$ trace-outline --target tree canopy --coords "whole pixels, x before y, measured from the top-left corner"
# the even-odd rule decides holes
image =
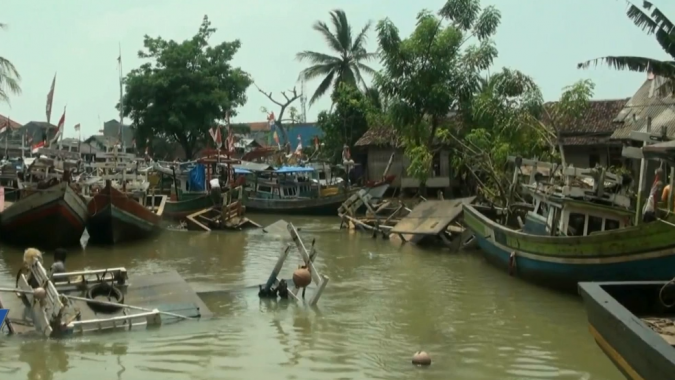
[[[579,68],[587,68],[602,63],[619,70],[627,70],[637,72],[651,72],[656,75],[664,77],[668,80],[661,90],[665,90],[671,93],[675,92],[675,25],[669,20],[661,10],[648,1],[643,1],[642,8],[630,3],[627,13],[628,18],[637,26],[650,35],[654,35],[656,40],[663,50],[674,60],[664,61],[647,57],[627,56],[607,56],[594,59],[577,64]],[[650,10],[652,14],[647,14]]]
[[[0,101],[9,102],[9,95],[13,94],[17,95],[21,94],[21,88],[19,83],[21,79],[21,76],[11,61],[4,57],[0,56]],[[8,24],[0,23],[0,29],[6,29]]]
[[[334,107],[332,112],[323,111],[319,114],[317,125],[324,133],[324,145],[321,150],[325,157],[336,163],[340,161],[343,146],[353,147],[355,142],[368,130],[369,123],[368,120],[369,114],[378,111],[376,107],[367,96],[362,93],[355,86],[342,82],[332,96]]]
[[[308,81],[320,77],[324,77],[309,101],[310,105],[323,96],[332,85],[334,91],[338,89],[340,83],[346,83],[357,86],[361,85],[366,88],[362,73],[372,75],[375,71],[364,63],[376,57],[376,53],[369,53],[366,49],[367,35],[372,25],[369,21],[353,39],[352,30],[344,10],[335,10],[330,13],[333,30],[332,32],[325,22],[317,21],[312,28],[323,36],[329,48],[334,52],[336,56],[318,52],[304,51],[297,54],[297,59],[301,61],[309,61],[312,65],[301,72],[299,79]]]
[[[497,50],[490,38],[495,33],[500,21],[500,12],[492,6],[481,9],[479,0],[448,0],[436,16],[426,9],[418,14],[416,28],[408,38],[401,38],[398,28],[388,19],[380,21],[377,26],[378,38],[384,69],[375,76],[375,82],[383,94],[389,99],[389,112],[394,126],[406,145],[406,153],[412,161],[408,171],[424,183],[429,172],[432,156],[430,149],[433,145],[437,130],[450,113],[459,109],[461,104],[471,98],[478,85],[481,71],[489,68],[497,54]],[[472,37],[476,38],[478,44],[468,44]]]
[[[240,68],[233,67],[231,62],[241,45],[239,41],[223,42],[212,47],[208,44],[215,31],[206,15],[196,35],[189,39],[181,42],[166,40],[160,37],[153,38],[146,35],[143,44],[145,49],[138,53],[140,58],[153,60],[131,71],[124,80],[126,91],[122,101],[124,115],[130,117],[136,133],[136,141],[142,143],[154,136],[179,143],[189,159],[194,155],[199,144],[209,140],[208,130],[213,127],[218,119],[223,119],[227,115],[235,116],[237,107],[244,105],[246,101],[246,90],[252,82],[250,76]]]

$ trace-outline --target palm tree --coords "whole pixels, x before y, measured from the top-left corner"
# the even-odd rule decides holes
[[[9,102],[9,96],[8,92],[18,95],[22,92],[19,83],[21,78],[20,75],[12,63],[7,59],[1,56],[0,57],[0,101]],[[0,22],[0,29],[6,29],[7,25]]]
[[[367,33],[372,25],[371,21],[366,24],[356,38],[352,39],[352,31],[345,12],[341,10],[335,10],[330,13],[333,26],[332,32],[326,23],[318,21],[313,25],[313,29],[319,32],[325,39],[328,45],[338,55],[334,56],[327,54],[309,51],[304,51],[297,54],[296,58],[300,61],[308,60],[312,65],[301,72],[299,78],[307,81],[319,77],[324,78],[310,99],[310,105],[323,96],[332,84],[334,91],[343,82],[366,87],[362,72],[372,75],[375,71],[364,63],[376,57],[376,53],[370,53],[366,51]]]
[[[643,9],[631,4],[627,12],[627,16],[632,20],[634,24],[649,34],[654,34],[657,41],[664,50],[668,54],[675,59],[675,35],[673,23],[656,7],[651,3],[647,1],[643,1]],[[649,72],[667,79],[667,83],[661,88],[668,90],[672,93],[675,88],[675,61],[663,61],[651,58],[631,56],[607,56],[583,62],[578,64],[578,68],[587,68],[591,65],[596,65],[602,63],[619,70],[627,70],[637,72]],[[651,16],[647,12],[651,10]]]

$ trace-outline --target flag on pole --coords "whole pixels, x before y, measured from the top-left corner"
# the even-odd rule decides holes
[[[275,117],[274,112],[272,112],[268,114],[268,122],[270,126],[270,127],[274,125],[275,125]]]
[[[64,128],[66,112],[66,108],[64,105],[64,111],[58,123],[55,134],[52,140],[50,141],[49,145],[50,145],[57,141],[62,134]]]
[[[301,155],[302,153],[302,148],[303,150],[302,143],[302,139],[300,135],[299,134],[297,138],[298,140],[298,144],[296,150],[296,155]]]
[[[279,137],[276,130],[273,133],[273,138],[277,145],[278,145],[278,149],[281,149]]]
[[[52,108],[53,99],[55,88],[56,73],[55,73],[50,89],[50,90],[47,95],[46,110],[47,123],[50,123]]]
[[[75,125],[74,128],[75,131],[80,131],[80,125],[79,123]]]
[[[9,117],[7,117],[4,122],[0,124],[0,134],[7,132],[10,128],[10,121]]]
[[[38,153],[39,150],[45,146],[45,142],[43,141],[41,142],[39,142],[33,145],[31,151],[33,154]]]
[[[217,125],[208,130],[215,144],[217,149],[220,149],[222,145],[222,139],[221,134],[220,127],[221,126]]]

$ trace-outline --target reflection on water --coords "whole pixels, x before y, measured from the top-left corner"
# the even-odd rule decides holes
[[[254,286],[265,281],[286,241],[261,231],[220,234],[167,232],[155,241],[106,249],[90,247],[69,256],[68,268],[127,266],[132,277],[174,268],[198,291],[226,290],[204,296],[205,302],[217,316],[214,320],[176,324],[130,333],[99,334],[58,341],[28,340],[17,337],[0,340],[0,379],[90,379],[94,377],[136,380],[205,379],[440,379],[579,379],[612,380],[622,378],[589,337],[581,301],[530,286],[490,268],[474,253],[453,254],[426,250],[338,230],[334,219],[293,218],[307,242],[315,238],[319,255],[315,265],[332,279],[317,308],[309,309],[288,301],[259,300]],[[22,253],[11,249],[0,250],[0,282],[11,287]],[[422,349],[431,353],[434,365],[423,370],[409,364],[413,352]],[[294,256],[281,275],[289,278],[298,260]],[[276,219],[256,216],[255,220],[266,226]]]

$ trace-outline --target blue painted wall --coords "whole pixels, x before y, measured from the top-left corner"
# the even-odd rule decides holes
[[[304,148],[313,147],[315,136],[319,138],[320,142],[323,138],[324,134],[320,128],[313,124],[307,124],[303,125],[299,125],[293,126],[287,129],[288,136],[292,149],[295,150],[298,144],[298,135],[300,135],[303,147]],[[276,126],[273,126],[269,135],[269,145],[275,145],[273,138],[273,134],[276,129],[280,139],[283,138],[281,133]]]

